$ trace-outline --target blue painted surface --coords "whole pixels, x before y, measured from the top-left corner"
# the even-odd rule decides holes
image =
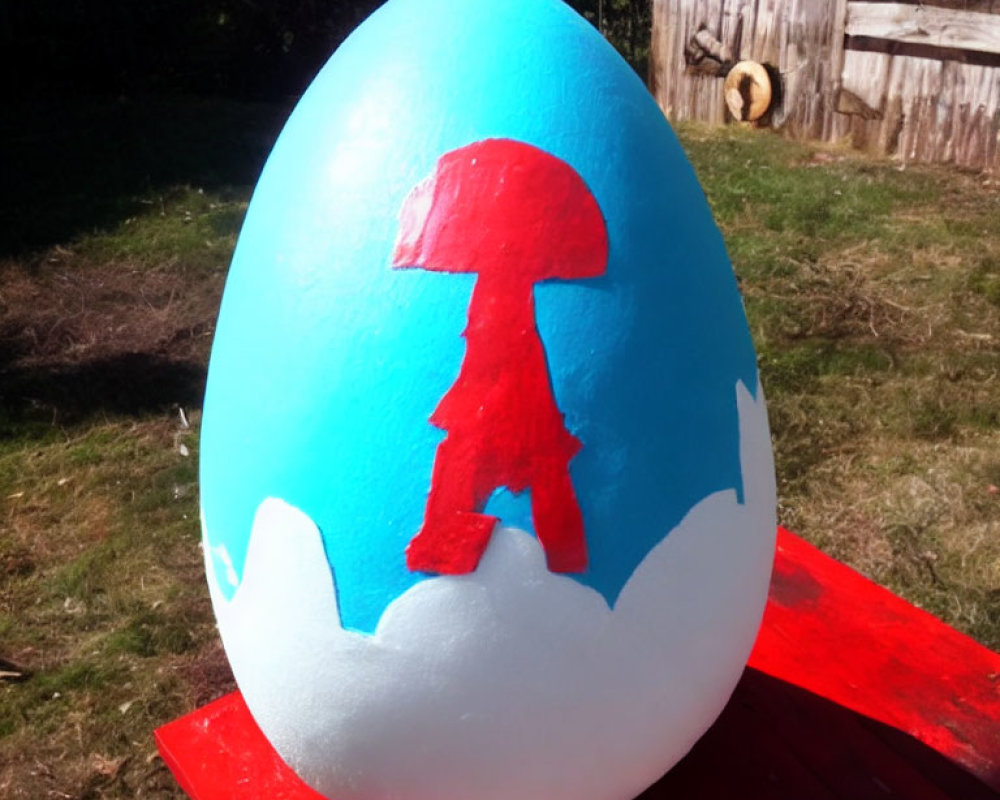
[[[463,330],[474,276],[388,268],[403,198],[446,151],[492,136],[532,143],[565,160],[581,174],[605,214],[611,244],[607,275],[595,280],[541,283],[535,290],[538,325],[548,356],[555,394],[570,431],[585,444],[570,468],[585,520],[591,567],[579,579],[613,601],[637,564],[701,498],[718,489],[741,488],[735,396],[736,380],[756,388],[755,357],[731,268],[700,187],[672,132],[638,78],[591,26],[558,0],[390,0],[335,53],[298,104],[274,148],[251,201],[228,278],[211,359],[203,419],[201,477],[203,510],[212,551],[222,544],[240,575],[255,511],[263,498],[277,496],[305,511],[319,526],[335,576],[344,626],[371,632],[388,602],[426,576],[406,571],[403,549],[421,524],[435,450],[443,435],[427,419],[457,375],[464,352]],[[500,492],[489,505],[508,522],[530,529],[527,499]]]

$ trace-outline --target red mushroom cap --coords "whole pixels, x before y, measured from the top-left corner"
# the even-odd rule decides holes
[[[607,230],[598,204],[578,173],[565,162],[533,146],[508,139],[486,139],[449,152],[440,158],[432,175],[415,187],[405,199],[400,216],[400,229],[392,259],[394,268],[414,267],[443,272],[475,272],[485,277],[531,283],[551,278],[572,279],[594,277],[605,273],[608,254]]]

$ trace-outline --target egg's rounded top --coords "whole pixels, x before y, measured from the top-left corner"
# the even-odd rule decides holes
[[[231,594],[238,585],[254,514],[264,499],[276,496],[304,511],[321,530],[345,626],[372,632],[387,604],[427,574],[407,568],[405,550],[423,520],[436,452],[446,433],[431,418],[459,375],[466,353],[469,309],[479,272],[393,268],[405,202],[439,167],[444,156],[485,141],[508,141],[545,153],[572,171],[600,211],[607,247],[603,270],[584,277],[548,274],[533,284],[530,297],[554,397],[569,435],[581,445],[568,466],[583,518],[589,556],[586,571],[572,577],[600,592],[610,604],[642,558],[702,499],[719,490],[742,492],[735,388],[739,381],[756,391],[756,362],[735,280],[702,191],[675,137],[640,80],[589,24],[558,0],[389,0],[342,45],[304,94],[275,145],[250,203],[225,290],[211,361],[203,416],[201,480],[206,541]],[[486,509],[505,522],[531,531],[530,492],[498,488]]]

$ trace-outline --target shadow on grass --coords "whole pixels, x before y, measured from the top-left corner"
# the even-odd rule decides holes
[[[267,155],[290,110],[290,106],[179,96],[141,96],[129,98],[40,98],[7,106],[0,120],[0,146],[5,164],[0,203],[0,258],[16,258],[39,249],[70,241],[77,235],[114,226],[154,202],[158,192],[180,184],[213,190],[231,186],[250,187],[255,183]]]
[[[186,408],[200,407],[205,385],[205,366],[199,362],[173,359],[164,355],[147,353],[126,353],[91,361],[24,367],[3,365],[4,358],[0,353],[0,438],[25,434],[34,424],[43,426],[76,424],[99,415],[136,415],[165,412],[178,405]]]

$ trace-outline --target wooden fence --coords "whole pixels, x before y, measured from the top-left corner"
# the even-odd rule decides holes
[[[849,137],[855,146],[910,161],[949,162],[984,171],[1000,167],[1000,0],[934,0],[935,5],[837,0],[654,0],[650,87],[670,119],[696,119],[719,124],[728,118],[722,90],[724,76],[735,61],[752,60],[768,66],[777,94],[770,114],[761,121],[794,137],[833,141]]]

